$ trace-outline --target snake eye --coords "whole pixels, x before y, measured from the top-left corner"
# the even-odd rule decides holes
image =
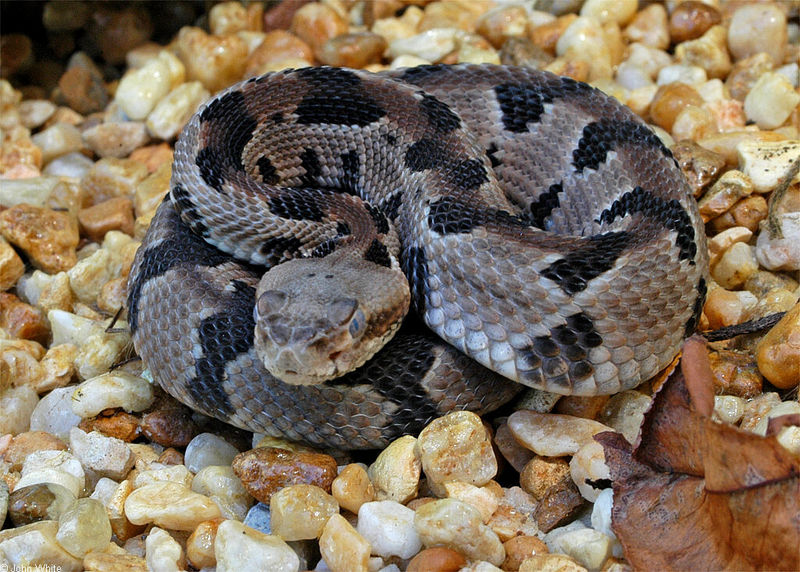
[[[349,326],[349,332],[352,338],[356,339],[363,333],[366,327],[366,318],[363,312],[359,309],[355,314],[352,319]]]

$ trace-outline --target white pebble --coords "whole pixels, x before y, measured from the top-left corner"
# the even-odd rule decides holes
[[[226,520],[219,525],[214,543],[214,549],[217,561],[216,572],[237,572],[256,569],[278,572],[297,572],[300,567],[299,557],[289,545],[277,536],[264,534],[233,520]]]
[[[184,462],[187,468],[193,473],[197,473],[204,468],[213,465],[230,465],[233,459],[239,452],[235,447],[217,435],[210,433],[201,433],[192,439],[187,446],[185,451]]]
[[[224,466],[209,466],[205,467],[197,473],[192,481],[191,487],[193,491],[209,497],[221,510],[223,517],[243,521],[247,515],[248,511],[254,500],[246,490],[240,479],[229,464]]]
[[[659,71],[656,83],[660,86],[677,82],[684,83],[691,86],[703,83],[707,81],[707,75],[705,70],[697,66],[678,64],[663,66]]]
[[[77,427],[73,427],[70,432],[70,449],[81,462],[84,467],[92,470],[100,476],[114,479],[118,481],[125,478],[134,465],[135,458],[129,446],[120,439],[106,436],[99,432],[95,431],[87,433]]]
[[[34,570],[45,570],[49,567],[59,572],[78,572],[83,570],[82,560],[71,555],[56,540],[58,525],[57,521],[45,520],[0,532],[0,559],[3,567],[13,571]]]
[[[0,206],[9,208],[23,203],[43,207],[47,206],[50,198],[54,190],[61,182],[60,177],[46,175],[44,176],[34,177],[19,179],[3,179],[2,185],[0,185]]]
[[[614,431],[611,427],[593,420],[566,415],[556,414],[545,414],[528,411],[517,411],[508,418],[508,426],[515,438],[524,446],[540,455],[547,456],[558,456],[573,455],[596,434],[605,431]]]
[[[37,393],[26,385],[18,387],[10,387],[4,390],[0,396],[0,434],[10,434],[14,435],[25,432],[29,429],[31,421],[31,415],[35,410],[39,401]]]
[[[69,438],[70,430],[81,422],[81,418],[73,413],[71,406],[73,393],[76,386],[75,385],[54,389],[40,400],[30,415],[30,431],[42,431],[53,434],[66,442]]]
[[[601,23],[614,22],[621,26],[627,23],[636,13],[638,6],[637,0],[586,0],[580,10],[580,15],[592,18]]]
[[[749,245],[743,242],[736,242],[724,252],[712,269],[712,276],[719,285],[729,290],[735,290],[740,288],[750,276],[758,270],[758,265],[753,248]]]
[[[570,476],[584,498],[591,502],[595,501],[602,491],[590,485],[587,481],[594,482],[611,479],[610,471],[605,461],[604,450],[601,444],[595,441],[590,441],[581,447],[570,460]]]
[[[142,378],[122,371],[114,371],[92,378],[78,385],[73,392],[72,407],[74,413],[84,418],[92,417],[107,409],[120,407],[129,412],[137,412],[145,410],[154,402],[154,391],[152,385]]]
[[[16,485],[16,489],[40,483],[55,483],[63,486],[77,498],[83,495],[85,484],[85,472],[78,459],[71,453],[67,451],[42,450],[32,452],[25,458],[20,479]]]
[[[728,48],[736,60],[743,59],[761,52],[766,52],[771,56],[774,63],[778,64],[782,63],[787,42],[787,24],[785,12],[775,3],[754,3],[743,5],[735,10],[730,20],[727,34]]]
[[[800,211],[778,215],[778,222],[783,234],[781,238],[771,238],[769,232],[766,228],[759,234],[756,245],[756,256],[760,265],[764,268],[770,270],[796,271],[800,269],[800,249],[798,245],[800,241]]]
[[[174,139],[200,105],[210,97],[210,92],[204,88],[200,82],[195,81],[182,84],[176,87],[160,100],[153,110],[149,114],[145,123],[150,135],[165,140]]]
[[[130,522],[134,524],[146,524],[151,523],[168,529],[192,531],[203,521],[220,517],[221,513],[216,504],[207,497],[194,492],[180,484],[168,482],[160,482],[134,489],[127,497],[124,504],[124,512]]]
[[[55,158],[44,167],[43,172],[46,175],[69,177],[79,179],[83,177],[91,168],[94,163],[91,158],[79,152],[71,152]]]
[[[756,192],[765,193],[774,190],[790,168],[792,164],[800,158],[800,141],[757,141],[750,139],[746,139],[737,144],[736,149],[740,168],[750,179]],[[793,179],[792,184],[800,184],[800,172]]]
[[[744,400],[740,397],[728,395],[715,396],[714,412],[719,418],[722,421],[729,424],[737,424],[744,414],[745,405]]]
[[[82,146],[82,140],[80,131],[74,126],[66,123],[57,123],[30,137],[33,143],[41,149],[42,153],[42,160],[45,165],[57,157],[73,152],[79,151]]]
[[[403,55],[412,56],[431,62],[437,62],[446,55],[456,49],[457,45],[456,37],[460,34],[456,28],[434,28],[408,38],[400,38],[391,42],[387,51],[388,58],[393,59]]]
[[[394,501],[376,501],[362,504],[358,514],[357,530],[371,545],[373,554],[386,558],[397,556],[403,559],[412,558],[421,548],[421,541],[414,527],[414,511]]]
[[[166,531],[157,527],[153,527],[148,533],[145,541],[146,555],[146,561],[148,570],[155,570],[167,572],[178,571],[184,569],[183,560],[183,551],[179,543]]]
[[[782,125],[789,117],[800,101],[800,95],[795,90],[790,81],[783,75],[772,72],[767,72],[758,79],[746,96],[744,102],[744,111],[747,118],[753,121],[762,129],[773,129]]]
[[[139,120],[146,118],[160,100],[169,93],[172,88],[182,82],[185,75],[183,65],[177,57],[168,51],[164,50],[158,56],[146,62],[141,68],[129,70],[120,81],[116,93],[115,99],[121,109],[130,119]]]

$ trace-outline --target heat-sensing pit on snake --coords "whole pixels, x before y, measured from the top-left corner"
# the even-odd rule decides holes
[[[666,366],[695,327],[705,295],[707,256],[702,224],[689,188],[668,149],[632,112],[584,83],[522,68],[468,65],[423,67],[376,75],[347,69],[317,68],[280,72],[242,82],[220,93],[200,109],[177,140],[170,194],[157,212],[130,274],[128,307],[135,348],[162,386],[191,407],[243,428],[334,447],[379,447],[403,433],[417,431],[435,416],[460,407],[483,413],[509,400],[520,384],[563,394],[608,394],[636,386]],[[435,335],[398,331],[410,306]]]

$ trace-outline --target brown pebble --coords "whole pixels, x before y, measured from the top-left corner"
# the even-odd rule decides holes
[[[43,520],[58,520],[62,513],[69,509],[76,499],[68,489],[61,485],[53,483],[38,483],[18,488],[10,493],[8,500],[8,516],[13,524],[17,527]]]
[[[754,358],[751,353],[724,349],[710,351],[708,356],[714,378],[714,392],[718,395],[731,395],[749,399],[761,394],[763,382]]]
[[[46,343],[50,334],[49,322],[41,309],[22,302],[17,296],[3,291],[0,295],[0,327],[6,330],[12,338],[18,338],[36,341],[40,343]]]
[[[721,15],[717,9],[705,3],[694,0],[689,0],[677,5],[670,16],[669,29],[672,42],[676,44],[688,40],[692,40],[700,37],[711,27],[721,22]]]
[[[240,479],[249,493],[258,500],[267,504],[273,494],[288,485],[303,484],[315,485],[330,493],[332,483],[337,475],[337,464],[335,459],[328,455],[318,453],[294,452],[285,449],[260,447],[241,453],[235,457],[232,463],[233,470]]]
[[[719,177],[725,165],[725,159],[719,154],[704,148],[693,141],[685,140],[676,143],[672,150],[673,155],[683,173],[693,190],[693,194],[696,198]]]
[[[149,173],[153,173],[159,169],[163,164],[171,164],[173,160],[173,152],[168,143],[164,142],[159,144],[149,145],[136,149],[129,155],[129,159],[140,163],[146,166]]]
[[[502,455],[517,472],[521,472],[527,463],[532,459],[535,454],[531,451],[520,444],[513,436],[507,424],[503,423],[497,429],[493,440],[495,445]]]
[[[573,481],[571,477],[568,463],[564,458],[544,457],[538,455],[525,466],[520,476],[520,485],[522,489],[531,494],[539,503],[533,514],[541,531],[547,532],[567,521],[575,515],[583,506],[585,502]]]
[[[679,82],[674,82],[669,84],[659,87],[651,102],[650,109],[650,117],[652,122],[671,133],[675,117],[689,105],[701,106],[704,100],[694,88],[686,84]]]
[[[141,435],[140,421],[136,416],[120,410],[114,412],[107,416],[99,416],[82,420],[78,427],[86,432],[97,431],[109,437],[114,437],[126,442],[132,442]]]
[[[764,74],[773,70],[775,64],[771,56],[764,51],[734,63],[730,72],[725,80],[725,84],[729,91],[732,98],[743,102],[748,93],[759,78]]]
[[[602,396],[583,397],[579,396],[565,396],[559,399],[552,413],[564,414],[589,419],[596,419],[599,413],[602,411],[609,399],[607,394]]]
[[[326,4],[315,3],[304,5],[293,14],[290,31],[310,46],[316,55],[324,43],[332,38],[348,32],[348,24],[335,10]]]
[[[293,34],[285,30],[275,30],[267,33],[259,46],[248,56],[245,77],[249,77],[260,73],[261,68],[270,63],[283,60],[291,60],[298,59],[312,62],[314,57],[312,48],[305,42]]]
[[[166,465],[180,465],[184,464],[184,455],[180,452],[174,448],[170,447],[164,450],[159,456],[157,462]]]
[[[535,536],[516,536],[503,543],[506,553],[506,558],[501,566],[502,570],[512,572],[517,572],[523,561],[537,554],[550,553],[544,542]]]
[[[791,389],[800,384],[800,304],[796,304],[760,341],[756,351],[759,369],[772,384],[781,389]]]
[[[90,32],[100,51],[104,60],[110,64],[115,65],[123,64],[127,53],[149,40],[154,29],[147,10],[133,3],[127,5],[123,4],[121,9],[115,5],[112,9],[101,4],[97,6],[92,17],[95,25],[90,27]]]
[[[222,518],[217,518],[201,522],[195,530],[191,533],[186,541],[186,556],[190,564],[197,569],[208,568],[216,566],[216,558],[214,552],[214,544],[216,537],[218,527],[225,520]]]
[[[106,233],[111,230],[118,230],[133,236],[134,217],[133,212],[133,203],[129,198],[121,197],[115,197],[78,211],[78,220],[80,224],[82,233],[95,242],[101,242]]]
[[[7,468],[11,471],[21,471],[24,460],[30,454],[36,451],[47,450],[67,450],[67,445],[60,439],[49,433],[41,431],[28,431],[30,432],[21,433],[13,437],[8,447],[2,457],[4,461],[11,465]]]
[[[527,33],[528,38],[536,45],[551,55],[555,55],[557,41],[564,32],[578,17],[576,14],[568,14],[558,18],[551,22],[537,26],[529,26]]]
[[[127,293],[127,277],[120,277],[109,281],[102,287],[96,301],[97,305],[100,310],[109,314],[116,314],[117,311],[124,306],[125,300]]]
[[[67,270],[76,264],[77,260],[76,248],[79,242],[77,219],[67,213],[26,204],[19,204],[0,213],[0,233],[10,242],[28,254],[34,266],[50,274],[55,274],[61,271]]]
[[[366,32],[362,33],[345,34],[332,38],[319,48],[318,58],[321,63],[332,66],[356,68],[362,68],[369,64],[379,63],[388,45],[384,37],[373,33]]]
[[[160,397],[156,397],[154,409],[144,414],[141,420],[141,428],[144,435],[151,440],[165,447],[185,447],[200,431],[192,419],[192,411],[187,407],[170,396],[162,393]]]
[[[82,52],[77,52],[70,58],[67,69],[58,81],[58,90],[56,94],[56,102],[66,105],[78,113],[85,115],[104,110],[109,101],[109,94],[100,71],[88,55]]]
[[[467,561],[465,557],[457,552],[451,549],[443,547],[431,547],[423,550],[413,557],[406,568],[406,572],[456,572],[466,565]]]
[[[0,291],[6,291],[13,287],[17,281],[25,273],[25,264],[10,244],[3,239],[0,239]]]

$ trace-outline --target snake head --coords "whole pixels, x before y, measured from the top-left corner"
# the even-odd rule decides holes
[[[254,312],[256,352],[270,373],[286,383],[297,385],[317,384],[338,377],[359,367],[375,354],[395,333],[408,309],[410,297],[407,282],[399,271],[374,265],[353,257],[336,260],[331,256],[321,259],[293,259],[269,270],[259,284]]]

